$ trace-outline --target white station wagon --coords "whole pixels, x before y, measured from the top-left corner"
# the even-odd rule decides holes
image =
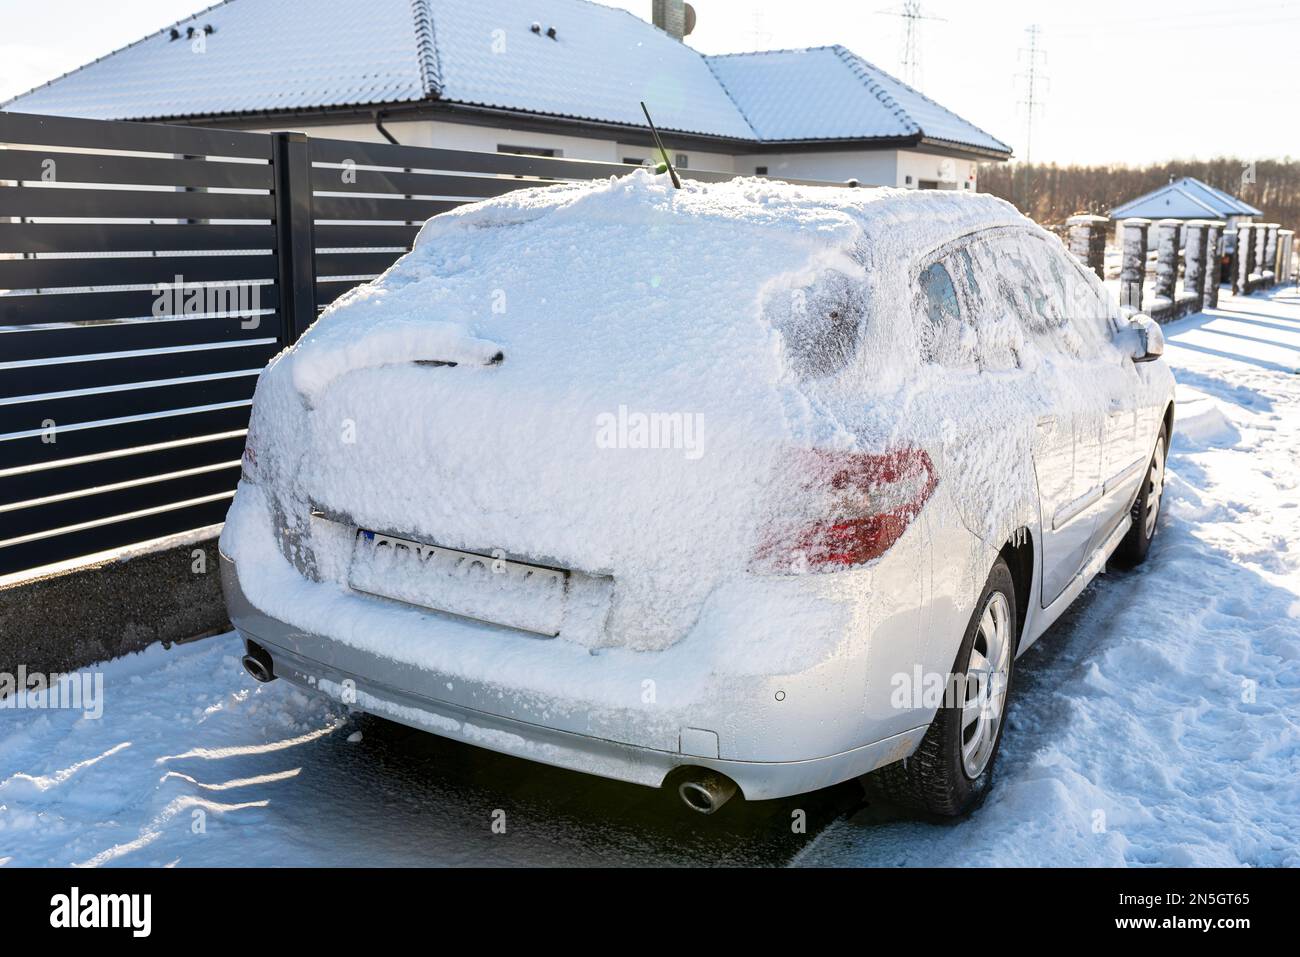
[[[622,180],[525,190],[435,217],[387,275],[348,294],[264,371],[256,392],[242,479],[220,542],[229,614],[246,642],[245,666],[259,681],[281,678],[394,721],[527,759],[677,792],[692,809],[712,813],[738,791],[748,800],[794,795],[859,776],[895,801],[934,814],[959,815],[988,792],[1016,662],[1109,561],[1142,562],[1156,530],[1175,388],[1156,324],[1112,307],[1103,287],[1049,234],[990,196],[874,189],[802,188],[753,179],[672,189],[666,178],[641,171]]]

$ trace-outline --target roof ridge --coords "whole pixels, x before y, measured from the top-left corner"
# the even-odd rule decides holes
[[[1180,178],[1171,185],[1190,197],[1193,190],[1229,206],[1240,205],[1240,201],[1193,177],[1185,176]]]
[[[1187,176],[1182,178],[1195,184],[1212,196],[1226,204],[1235,215],[1262,215],[1261,211],[1255,206],[1240,198],[1194,177]]]
[[[440,72],[440,62],[437,51],[435,22],[428,0],[410,0],[414,24],[416,47],[422,89],[426,98],[435,98],[440,96],[442,88]]]
[[[748,115],[734,96],[724,80],[717,72],[709,56],[701,54],[702,59],[714,80],[735,108],[756,142],[762,143],[763,139]]]
[[[0,102],[0,109],[35,92],[83,71],[100,62],[134,47],[181,24],[198,18],[219,7],[229,4],[235,0],[219,0],[209,6],[147,34],[132,42],[111,51],[34,87]]]
[[[836,49],[837,45],[824,44],[815,46],[790,48],[780,48],[765,50],[741,51],[719,54],[701,54],[706,61],[710,60],[737,57],[758,56],[774,54],[797,53],[802,53]]]
[[[859,55],[841,45],[835,45],[834,48],[843,56],[847,55],[860,63],[865,67],[869,67],[893,82],[919,97],[940,110],[995,142],[1007,147],[1005,143],[992,134],[949,109],[904,81],[894,76],[887,71],[864,59]],[[925,131],[920,129],[919,124],[915,124],[923,135]]]
[[[920,126],[911,116],[902,105],[869,74],[866,68],[867,62],[841,45],[834,45],[830,47],[846,66],[863,81],[867,88],[887,109],[891,109],[895,116],[903,120],[905,127],[910,127],[912,132],[924,133]]]
[[[1196,205],[1212,213],[1217,217],[1221,212],[1203,200],[1195,196],[1180,184],[1187,178],[1178,182],[1170,184],[1165,188],[1175,190]]]

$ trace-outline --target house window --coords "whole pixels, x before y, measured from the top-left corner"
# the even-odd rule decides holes
[[[676,154],[675,162],[675,166],[680,169],[686,169],[689,167],[688,156],[687,154]]]
[[[561,150],[550,148],[507,145],[499,144],[497,148],[498,153],[517,155],[545,157],[558,157],[563,155]]]
[[[939,189],[939,182],[936,180],[920,180],[918,183],[918,187],[923,190],[930,189]]]
[[[768,176],[768,166],[755,166],[755,174],[761,176]]]
[[[630,165],[651,165],[651,160],[646,157],[622,157],[622,163]]]
[[[905,177],[905,186],[911,186],[913,182],[913,178],[910,174]]]

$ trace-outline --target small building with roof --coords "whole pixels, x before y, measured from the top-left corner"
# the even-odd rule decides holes
[[[1260,210],[1240,199],[1192,177],[1182,177],[1112,209],[1109,214],[1112,220],[1140,218],[1156,221],[1163,219],[1194,220],[1221,220],[1227,223],[1229,229],[1235,229],[1238,224],[1251,222],[1255,218],[1263,215]]]

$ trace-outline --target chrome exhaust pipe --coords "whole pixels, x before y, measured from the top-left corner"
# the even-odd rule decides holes
[[[274,671],[272,658],[265,649],[253,642],[246,640],[246,653],[242,659],[242,663],[247,672],[259,682],[267,683],[277,679]]]
[[[737,793],[737,785],[731,779],[717,772],[708,770],[698,770],[678,785],[678,793],[684,804],[693,811],[706,815],[714,814]]]

